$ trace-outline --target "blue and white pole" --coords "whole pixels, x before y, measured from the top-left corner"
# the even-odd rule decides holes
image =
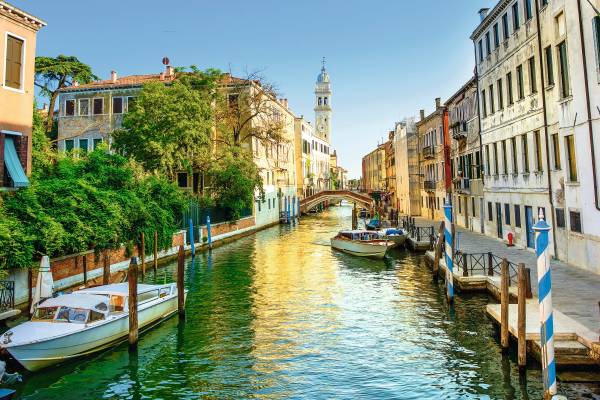
[[[286,220],[289,225],[290,223],[290,203],[289,199],[290,198],[286,199]]]
[[[452,245],[452,240],[453,240],[451,231],[452,221],[452,207],[451,202],[447,201],[444,206],[444,217],[445,251],[445,259],[447,268],[446,275],[447,295],[449,302],[453,301],[454,294],[453,277],[453,268]]]
[[[540,208],[539,221],[533,226],[536,236],[535,242],[537,262],[539,310],[541,331],[541,353],[543,373],[543,381],[545,394],[548,399],[557,393],[556,378],[556,368],[554,355],[553,326],[553,312],[551,288],[551,275],[549,245],[549,234],[551,229],[545,220],[542,210]]]
[[[195,255],[195,243],[193,227],[193,221],[191,217],[189,220],[189,234],[190,238],[191,252],[193,258]]]
[[[210,217],[208,214],[206,218],[207,228],[207,240],[209,248],[209,249],[212,248],[212,243],[211,230]]]

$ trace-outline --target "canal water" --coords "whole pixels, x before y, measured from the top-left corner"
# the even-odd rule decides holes
[[[484,313],[487,296],[458,296],[452,311],[445,302],[443,284],[433,284],[430,272],[422,257],[397,250],[389,260],[362,259],[332,251],[328,240],[338,230],[351,224],[351,208],[334,207],[320,215],[304,218],[296,227],[276,226],[199,255],[186,265],[186,285],[189,290],[185,323],[173,317],[152,330],[141,335],[138,354],[129,354],[126,343],[95,356],[26,376],[18,388],[20,396],[27,399],[181,399],[212,398],[405,399],[541,399],[540,366],[532,365],[525,375],[519,375],[514,353],[503,357],[497,342],[495,329]],[[593,397],[590,388],[562,385],[561,390],[589,398]],[[159,270],[158,282],[174,280],[175,264]]]

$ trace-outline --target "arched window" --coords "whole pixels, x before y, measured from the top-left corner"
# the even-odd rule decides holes
[[[318,105],[321,106],[322,104],[322,98],[320,97],[318,97]]]
[[[328,105],[328,97],[324,97],[324,105]]]

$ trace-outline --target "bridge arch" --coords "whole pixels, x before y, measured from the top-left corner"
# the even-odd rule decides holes
[[[300,211],[305,213],[315,207],[319,204],[328,201],[332,202],[344,200],[357,204],[357,206],[369,209],[374,206],[374,200],[368,195],[347,190],[326,190],[314,194],[305,198],[300,201]]]

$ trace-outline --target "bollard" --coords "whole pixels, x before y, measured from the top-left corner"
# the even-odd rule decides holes
[[[158,263],[158,233],[156,229],[154,232],[153,252],[153,265],[154,275],[156,278]]]
[[[193,229],[193,221],[191,217],[189,220],[189,232],[190,238],[191,252],[192,258],[195,257],[195,241]]]
[[[85,287],[87,287],[87,256],[84,254],[82,258],[83,274],[83,282]]]
[[[444,223],[445,229],[445,256],[447,271],[446,277],[447,289],[447,294],[448,300],[451,304],[453,301],[454,294],[453,277],[453,243],[454,239],[452,234],[454,226],[452,220],[452,207],[450,203],[446,202],[444,206],[444,212],[445,218]]]
[[[488,259],[488,276],[492,276],[494,275],[493,266],[493,256],[491,252],[489,252],[487,253]]]
[[[141,234],[141,243],[139,253],[141,257],[142,281],[145,277],[145,234],[143,231]]]
[[[550,227],[546,222],[542,211],[540,209],[539,220],[533,227],[535,234],[535,244],[537,260],[539,310],[541,330],[541,356],[543,375],[544,392],[546,398],[550,398],[557,393],[556,380],[556,369],[554,356],[553,321],[553,312],[551,288],[551,275],[549,245],[549,239]]]
[[[130,261],[128,272],[128,278],[129,296],[128,300],[129,312],[129,349],[134,351],[137,347],[138,339],[138,322],[137,307],[138,303],[137,298],[137,285],[138,259],[137,257],[132,257]]]
[[[444,222],[442,221],[440,225],[438,242],[436,244],[434,261],[433,268],[433,273],[434,279],[436,279],[437,280],[439,272],[439,263],[442,253],[443,249],[444,237]]]
[[[178,260],[177,279],[178,301],[178,312],[181,319],[185,319],[185,291],[184,287],[185,261],[185,252],[182,244],[179,249]]]
[[[209,249],[213,248],[212,247],[211,227],[210,222],[210,217],[208,214],[206,218],[207,226],[207,241]]]
[[[518,267],[518,332],[517,336],[518,342],[518,366],[523,369],[526,365],[526,298],[527,293],[526,280],[526,269],[524,263],[520,263]]]
[[[108,285],[110,280],[110,266],[108,250],[105,253],[104,257],[103,270],[103,285]]]
[[[533,298],[531,286],[531,272],[530,268],[525,268],[526,291],[526,298],[530,299]]]
[[[503,350],[508,349],[509,345],[509,315],[508,317],[509,309],[509,278],[508,263],[505,257],[501,263],[501,333],[501,346]]]

